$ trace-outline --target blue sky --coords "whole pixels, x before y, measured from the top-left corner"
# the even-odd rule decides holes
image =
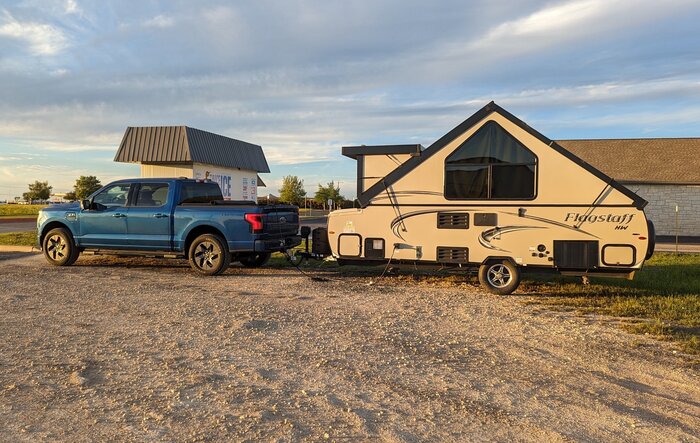
[[[22,194],[31,180],[49,180],[55,191],[69,191],[77,175],[95,174],[104,181],[139,174],[136,166],[113,163],[112,159],[126,126],[183,124],[263,145],[273,173],[262,176],[270,187],[259,191],[277,193],[282,175],[301,175],[310,194],[319,182],[340,181],[344,195],[354,197],[355,163],[339,154],[343,144],[421,143],[427,146],[492,99],[550,138],[679,137],[700,136],[700,5],[699,1],[594,0],[554,1],[457,0],[435,1],[266,1],[244,2],[30,0],[0,3],[0,200]]]

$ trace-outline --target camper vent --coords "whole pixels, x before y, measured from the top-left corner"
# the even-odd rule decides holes
[[[440,229],[469,229],[469,214],[465,212],[466,213],[438,212],[437,217],[437,227]]]
[[[441,263],[468,263],[468,248],[460,247],[437,247],[437,261]]]

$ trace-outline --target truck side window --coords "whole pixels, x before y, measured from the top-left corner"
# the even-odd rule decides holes
[[[144,207],[159,207],[165,205],[167,201],[168,189],[168,183],[141,183],[136,200],[135,206]]]
[[[182,184],[180,199],[178,204],[189,204],[203,203],[205,204],[213,202],[211,201],[223,200],[223,196],[220,188],[218,184],[209,182],[204,183],[202,182],[186,182]]]
[[[106,207],[121,207],[126,206],[127,199],[129,194],[130,184],[117,184],[105,188],[93,198],[93,205],[100,205]]]
[[[449,199],[508,199],[521,200],[534,198],[536,193],[537,157],[496,122],[490,121],[486,123],[445,159],[445,197]]]

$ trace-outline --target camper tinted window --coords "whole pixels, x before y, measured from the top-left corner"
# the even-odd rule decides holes
[[[535,195],[536,171],[537,159],[535,155],[497,123],[490,120],[446,158],[445,170],[445,197],[449,199],[532,199]]]

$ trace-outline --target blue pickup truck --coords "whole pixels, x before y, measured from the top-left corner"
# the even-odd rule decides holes
[[[216,275],[225,271],[232,261],[239,261],[246,267],[259,267],[268,260],[272,252],[285,250],[300,244],[298,207],[289,205],[260,205],[247,201],[224,201],[219,185],[208,180],[143,178],[117,181],[109,184],[78,204],[53,205],[40,211],[37,222],[39,246],[48,262],[53,265],[64,266],[73,264],[82,252],[186,257],[195,271],[205,275]]]

